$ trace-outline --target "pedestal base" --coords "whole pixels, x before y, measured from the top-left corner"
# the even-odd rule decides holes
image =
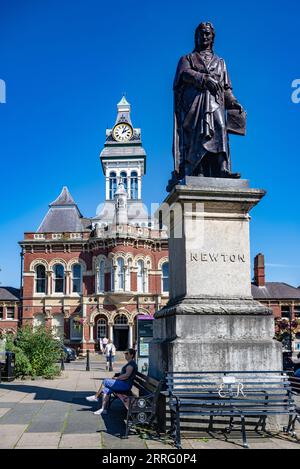
[[[158,313],[154,323],[154,338],[150,345],[150,358],[149,375],[161,380],[166,371],[262,371],[273,370],[277,371],[282,369],[282,352],[280,343],[272,339],[274,332],[274,320],[269,310],[263,307],[257,302],[253,300],[222,300],[192,299],[186,299],[175,306],[167,307]]]
[[[176,186],[165,200],[160,209],[166,221],[169,214],[170,224],[169,254],[170,262],[170,300],[167,306],[155,314],[154,329],[154,339],[150,346],[149,374],[159,379],[168,371],[277,371],[282,369],[281,344],[274,340],[274,322],[272,311],[252,299],[251,292],[251,264],[249,230],[250,212],[266,194],[264,190],[249,188],[249,181],[211,178],[187,177],[184,185]]]

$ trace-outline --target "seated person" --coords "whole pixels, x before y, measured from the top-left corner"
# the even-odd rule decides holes
[[[294,376],[300,378],[300,353],[298,353],[296,359],[292,359],[292,360],[294,367]]]
[[[116,374],[112,379],[105,379],[102,383],[99,389],[96,394],[85,398],[90,402],[98,401],[101,393],[103,393],[102,408],[93,413],[96,415],[106,414],[107,412],[106,408],[109,401],[109,397],[112,392],[117,392],[121,393],[130,391],[132,387],[135,375],[137,371],[137,365],[134,359],[136,354],[135,350],[130,348],[125,353],[125,357],[128,363],[122,367],[120,374]]]

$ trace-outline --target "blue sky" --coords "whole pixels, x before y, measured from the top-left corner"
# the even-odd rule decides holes
[[[252,186],[267,189],[267,196],[252,213],[251,232],[251,255],[265,252],[268,281],[282,281],[300,286],[299,213],[299,132],[300,106],[291,101],[291,81],[300,78],[298,40],[300,25],[298,2],[290,0],[285,9],[281,2],[255,0],[250,2],[230,1],[202,2],[198,0],[173,1],[169,0],[147,2],[134,0],[107,2],[96,0],[0,0],[0,78],[6,82],[8,102],[0,104],[1,212],[0,223],[0,282],[4,285],[19,286],[19,241],[25,231],[34,231],[40,223],[50,202],[60,193],[62,186],[67,185],[84,215],[93,216],[104,195],[104,184],[99,158],[105,137],[105,129],[115,122],[116,106],[124,90],[132,106],[133,125],[142,128],[143,143],[148,155],[147,172],[143,187],[143,198],[147,204],[161,201],[165,195],[165,188],[172,166],[172,83],[179,56],[192,51],[194,30],[198,23],[204,20],[213,22],[217,32],[215,51],[226,60],[236,95],[248,112],[248,132],[245,138],[231,137],[233,169],[249,180]]]

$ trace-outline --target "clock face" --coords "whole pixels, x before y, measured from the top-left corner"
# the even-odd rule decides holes
[[[120,123],[115,126],[113,130],[113,136],[116,141],[121,142],[129,141],[132,137],[133,133],[132,127],[129,124],[125,123]]]

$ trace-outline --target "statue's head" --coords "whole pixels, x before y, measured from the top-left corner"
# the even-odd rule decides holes
[[[197,28],[195,32],[195,50],[208,49],[212,49],[214,43],[215,35],[215,30],[211,22],[202,22]]]

